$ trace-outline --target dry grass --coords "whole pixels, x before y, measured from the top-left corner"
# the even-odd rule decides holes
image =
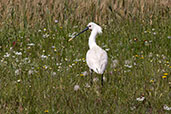
[[[28,1],[22,0],[1,0],[0,3],[0,25],[7,22],[11,24],[11,23],[15,23],[15,25],[20,25],[20,27],[24,27],[29,25],[34,27],[35,23],[40,22],[40,24],[45,23],[49,23],[53,20],[56,19],[60,21],[62,23],[68,23],[68,22],[72,23],[76,22],[87,23],[87,21],[93,21],[101,23],[110,23],[112,19],[117,19],[132,18],[139,18],[143,19],[148,17],[153,18],[154,14],[156,16],[160,15],[165,16],[169,16],[170,12],[171,1],[169,0],[137,0],[139,1],[131,0],[90,0],[88,3],[87,0],[64,0],[66,1],[60,0],[26,0]],[[44,21],[46,20],[47,22]]]

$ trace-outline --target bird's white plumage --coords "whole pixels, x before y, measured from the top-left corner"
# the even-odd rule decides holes
[[[76,37],[77,36],[90,29],[91,30],[92,30],[91,34],[89,38],[89,48],[90,48],[87,53],[86,56],[86,60],[87,64],[91,70],[92,71],[92,70],[97,73],[100,74],[101,74],[101,83],[103,87],[103,75],[106,68],[107,64],[108,57],[106,51],[99,47],[96,43],[96,35],[102,33],[102,28],[98,25],[92,22],[90,22],[85,29],[73,37],[68,40],[69,41],[70,41]],[[92,83],[92,78],[91,80],[91,85]],[[92,77],[92,73],[91,74],[91,79]]]
[[[87,64],[89,67],[91,69],[95,72],[99,74],[103,74],[105,69],[106,69],[107,61],[107,54],[103,49],[98,46],[95,46],[93,47],[89,50],[88,51],[86,55],[86,60]]]
[[[96,41],[96,36],[98,33],[102,33],[102,28],[98,25],[92,22],[91,21],[88,25],[89,29],[92,30],[91,34],[89,38],[89,48],[90,48],[87,53],[86,56],[86,60],[87,64],[91,70],[92,69],[95,72],[99,74],[103,74],[106,68],[107,64],[108,57],[106,51],[101,48],[97,45],[95,39]]]

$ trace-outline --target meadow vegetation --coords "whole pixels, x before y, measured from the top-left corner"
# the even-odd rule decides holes
[[[171,0],[90,0],[88,3],[87,0],[11,0],[1,0],[0,3],[0,113],[5,114],[17,113],[21,114],[26,113],[30,114],[39,113],[66,113],[87,114],[91,113],[108,114],[112,113],[117,114],[139,114],[150,113],[148,114],[164,113],[169,114],[171,110],[171,104],[170,100],[171,96],[171,31]],[[104,77],[104,87],[101,87],[100,80],[100,76],[94,73],[93,78],[93,85],[90,85],[90,76],[88,66],[86,65],[85,56],[88,49],[88,39],[90,31],[86,32],[69,43],[68,39],[78,32],[85,28],[87,24],[92,21],[98,23],[103,29],[103,34],[97,37],[97,44],[108,52],[109,62]]]

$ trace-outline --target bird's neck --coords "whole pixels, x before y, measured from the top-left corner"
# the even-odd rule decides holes
[[[96,30],[92,30],[91,34],[89,38],[89,47],[90,49],[94,47],[95,46],[97,46],[96,42],[96,38],[97,32]]]

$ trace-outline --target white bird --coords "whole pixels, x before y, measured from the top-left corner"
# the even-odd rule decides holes
[[[107,65],[108,59],[107,52],[100,47],[96,44],[96,36],[97,34],[101,34],[102,32],[102,28],[98,25],[93,22],[90,22],[85,29],[70,39],[68,40],[70,41],[77,36],[82,33],[88,30],[88,29],[92,30],[91,33],[90,37],[89,38],[89,43],[88,41],[89,47],[90,49],[88,51],[86,55],[86,61],[89,68],[90,68],[91,74],[91,76],[93,71],[97,73],[97,74],[101,74],[101,83],[103,87],[103,75]],[[91,80],[91,85],[92,83],[92,79]],[[90,77],[92,78],[92,76]]]

